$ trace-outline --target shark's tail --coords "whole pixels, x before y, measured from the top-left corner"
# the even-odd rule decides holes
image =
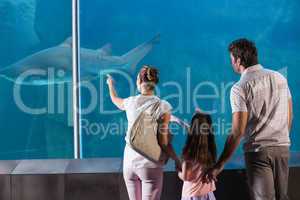
[[[124,59],[126,63],[128,63],[130,66],[130,70],[133,71],[135,70],[136,66],[151,50],[155,44],[159,43],[160,37],[159,33],[158,35],[157,35],[147,42],[144,43],[140,45],[126,53],[127,54],[122,55],[122,59]]]

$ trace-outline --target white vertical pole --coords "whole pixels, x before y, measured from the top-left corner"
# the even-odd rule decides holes
[[[72,76],[73,82],[72,80],[73,92],[73,118],[74,146],[74,159],[78,159],[82,158],[82,154],[81,150],[82,148],[81,143],[80,120],[80,96],[79,79],[80,67],[79,69],[80,63],[80,50],[79,43],[80,45],[79,28],[79,0],[72,0]]]

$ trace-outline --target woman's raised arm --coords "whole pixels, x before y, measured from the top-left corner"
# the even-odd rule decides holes
[[[107,79],[106,83],[108,84],[110,97],[113,103],[121,110],[125,110],[124,105],[124,99],[123,99],[119,97],[118,96],[115,89],[114,85],[114,81],[112,77],[108,73],[107,78]]]

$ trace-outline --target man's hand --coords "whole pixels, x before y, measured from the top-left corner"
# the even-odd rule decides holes
[[[241,138],[244,134],[247,123],[248,117],[248,112],[234,112],[233,114],[232,125],[232,129],[231,134],[227,137],[224,148],[223,152],[221,154],[219,159],[215,165],[215,166],[205,172],[203,178],[203,182],[207,182],[212,181],[212,180],[217,181],[217,177],[219,174],[223,169],[225,164],[231,157],[238,146],[239,146]]]
[[[209,169],[204,173],[203,178],[202,177],[203,182],[208,183],[212,181],[216,181],[215,182],[217,181],[217,176],[220,174],[224,167],[222,166],[215,165],[215,166]]]

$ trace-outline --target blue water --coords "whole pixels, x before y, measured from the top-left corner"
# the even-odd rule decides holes
[[[294,103],[294,122],[291,133],[292,151],[296,152],[300,150],[300,139],[298,134],[300,130],[299,119],[300,93],[297,87],[300,83],[298,78],[300,58],[300,16],[299,12],[300,2],[296,0],[253,1],[223,0],[217,2],[192,0],[184,1],[134,0],[130,1],[102,0],[81,1],[80,22],[81,47],[92,49],[97,49],[107,43],[112,43],[112,55],[121,55],[157,34],[160,34],[160,41],[138,65],[138,70],[144,63],[158,66],[160,74],[159,95],[169,101],[175,109],[173,113],[187,121],[190,120],[195,107],[213,111],[212,116],[215,123],[218,151],[221,151],[230,126],[231,114],[229,99],[230,84],[240,78],[231,69],[227,46],[231,41],[240,37],[246,37],[256,42],[259,52],[260,63],[266,67],[279,71],[287,76]],[[0,130],[1,136],[0,159],[43,158],[71,158],[73,150],[71,118],[71,100],[68,95],[68,84],[57,85],[49,94],[47,86],[22,86],[22,95],[26,104],[35,107],[48,106],[48,112],[41,115],[26,114],[14,102],[13,83],[1,78],[0,83],[1,102],[0,107]],[[71,0],[36,1],[26,0],[14,4],[12,0],[0,1],[0,68],[4,67],[32,53],[57,45],[71,35]],[[107,114],[102,111],[116,109],[108,97],[105,81],[101,77],[90,82],[96,90],[96,104],[91,112],[80,116],[89,124],[87,128],[82,128],[83,146],[83,157],[120,157],[123,153],[126,122],[124,113]],[[134,94],[129,92],[128,83],[123,76],[113,74],[118,92],[122,98]],[[185,140],[185,131],[177,127],[173,132],[175,136],[173,142],[177,152],[179,153]],[[84,87],[81,92],[81,102],[83,107],[90,105],[91,93]],[[240,147],[235,156],[238,163],[243,151]],[[134,80],[138,71],[134,71],[127,74]],[[48,101],[49,95],[53,101],[49,104],[54,107],[51,111]],[[63,106],[64,113],[56,112]],[[171,96],[172,93],[182,97]]]

